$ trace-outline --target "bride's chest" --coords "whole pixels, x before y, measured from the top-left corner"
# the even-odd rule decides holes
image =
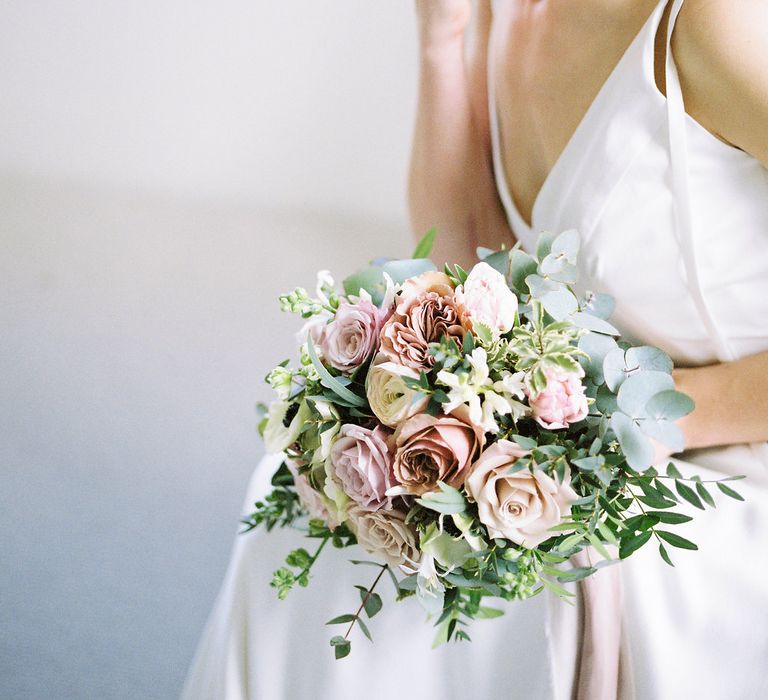
[[[523,217],[529,221],[538,192],[596,97],[648,15],[645,5],[655,5],[646,1],[636,2],[631,11],[578,11],[569,3],[532,4],[513,0],[506,0],[495,4],[490,51],[500,133],[500,146],[509,189]]]

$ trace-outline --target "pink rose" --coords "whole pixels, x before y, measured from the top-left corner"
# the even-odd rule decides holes
[[[467,494],[477,503],[479,520],[487,527],[491,537],[508,539],[526,548],[533,548],[554,535],[548,530],[570,513],[570,503],[579,497],[570,486],[570,472],[566,472],[566,480],[561,484],[541,470],[531,472],[525,469],[513,474],[508,473],[509,468],[521,457],[528,453],[512,441],[500,440],[489,447],[472,466],[465,483]]]
[[[584,371],[580,366],[577,372],[569,372],[561,368],[544,365],[543,370],[547,378],[547,387],[542,391],[534,393],[531,387],[527,385],[526,389],[533,416],[539,424],[548,429],[559,429],[584,419],[588,413],[588,405],[585,389],[580,380],[584,375]]]
[[[321,338],[321,348],[324,359],[332,366],[342,372],[349,373],[367,361],[377,349],[382,322],[379,310],[370,300],[362,299],[355,304],[344,301],[340,303],[333,321],[324,328]]]
[[[461,346],[466,330],[462,325],[459,309],[455,303],[451,289],[449,295],[442,295],[437,291],[426,291],[418,295],[404,297],[399,303],[394,313],[383,327],[381,333],[381,352],[393,361],[416,370],[429,369],[434,363],[434,357],[428,353],[429,343],[439,342],[444,335],[454,337]]]
[[[441,415],[436,417],[426,414],[416,415],[401,425],[395,433],[396,449],[394,464],[395,479],[412,494],[420,495],[426,492],[437,490],[437,481],[443,481],[456,488],[463,483],[470,464],[484,443],[484,429],[468,423],[466,407],[461,407],[450,416]]]
[[[473,267],[463,285],[457,288],[455,295],[456,302],[461,306],[470,323],[482,323],[490,328],[494,335],[506,333],[513,327],[518,305],[517,298],[508,285],[504,276],[485,262],[480,262]]]
[[[324,501],[320,494],[312,488],[306,476],[299,473],[299,463],[287,457],[284,461],[289,470],[293,476],[295,489],[302,504],[312,518],[318,518],[324,521],[328,524],[329,528],[333,530],[338,524],[332,519]]]
[[[384,494],[395,483],[392,468],[393,457],[389,444],[392,435],[382,427],[378,426],[372,430],[352,424],[344,424],[331,450],[330,459],[336,479],[346,494],[366,510],[392,509],[392,500]]]

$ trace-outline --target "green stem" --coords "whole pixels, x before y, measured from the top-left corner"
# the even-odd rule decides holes
[[[324,547],[331,537],[330,535],[326,535],[323,539],[315,553],[310,560],[307,566],[300,572],[299,577],[304,574],[309,574],[310,570],[319,556]]]
[[[344,639],[347,639],[352,630],[354,625],[361,613],[371,594],[389,565],[382,565],[381,570],[368,590],[361,603],[356,613],[354,618],[351,622],[349,627],[344,635]]]

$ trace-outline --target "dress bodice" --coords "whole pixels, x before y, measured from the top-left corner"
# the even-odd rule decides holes
[[[662,347],[679,365],[702,365],[768,350],[768,171],[752,156],[721,141],[685,113],[674,63],[667,43],[667,99],[657,88],[654,73],[654,43],[667,0],[661,0],[608,78],[549,174],[534,204],[531,227],[524,222],[509,192],[502,162],[501,137],[495,98],[493,32],[489,54],[489,95],[494,168],[498,190],[512,230],[525,249],[531,249],[540,231],[580,230],[583,244],[580,287],[612,294],[617,303],[612,321],[628,338]],[[669,23],[669,37],[683,0],[675,0]]]

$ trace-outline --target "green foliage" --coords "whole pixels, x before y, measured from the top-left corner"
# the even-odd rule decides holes
[[[412,258],[416,259],[429,257],[433,248],[437,233],[436,229],[432,228],[421,238],[412,255]]]

